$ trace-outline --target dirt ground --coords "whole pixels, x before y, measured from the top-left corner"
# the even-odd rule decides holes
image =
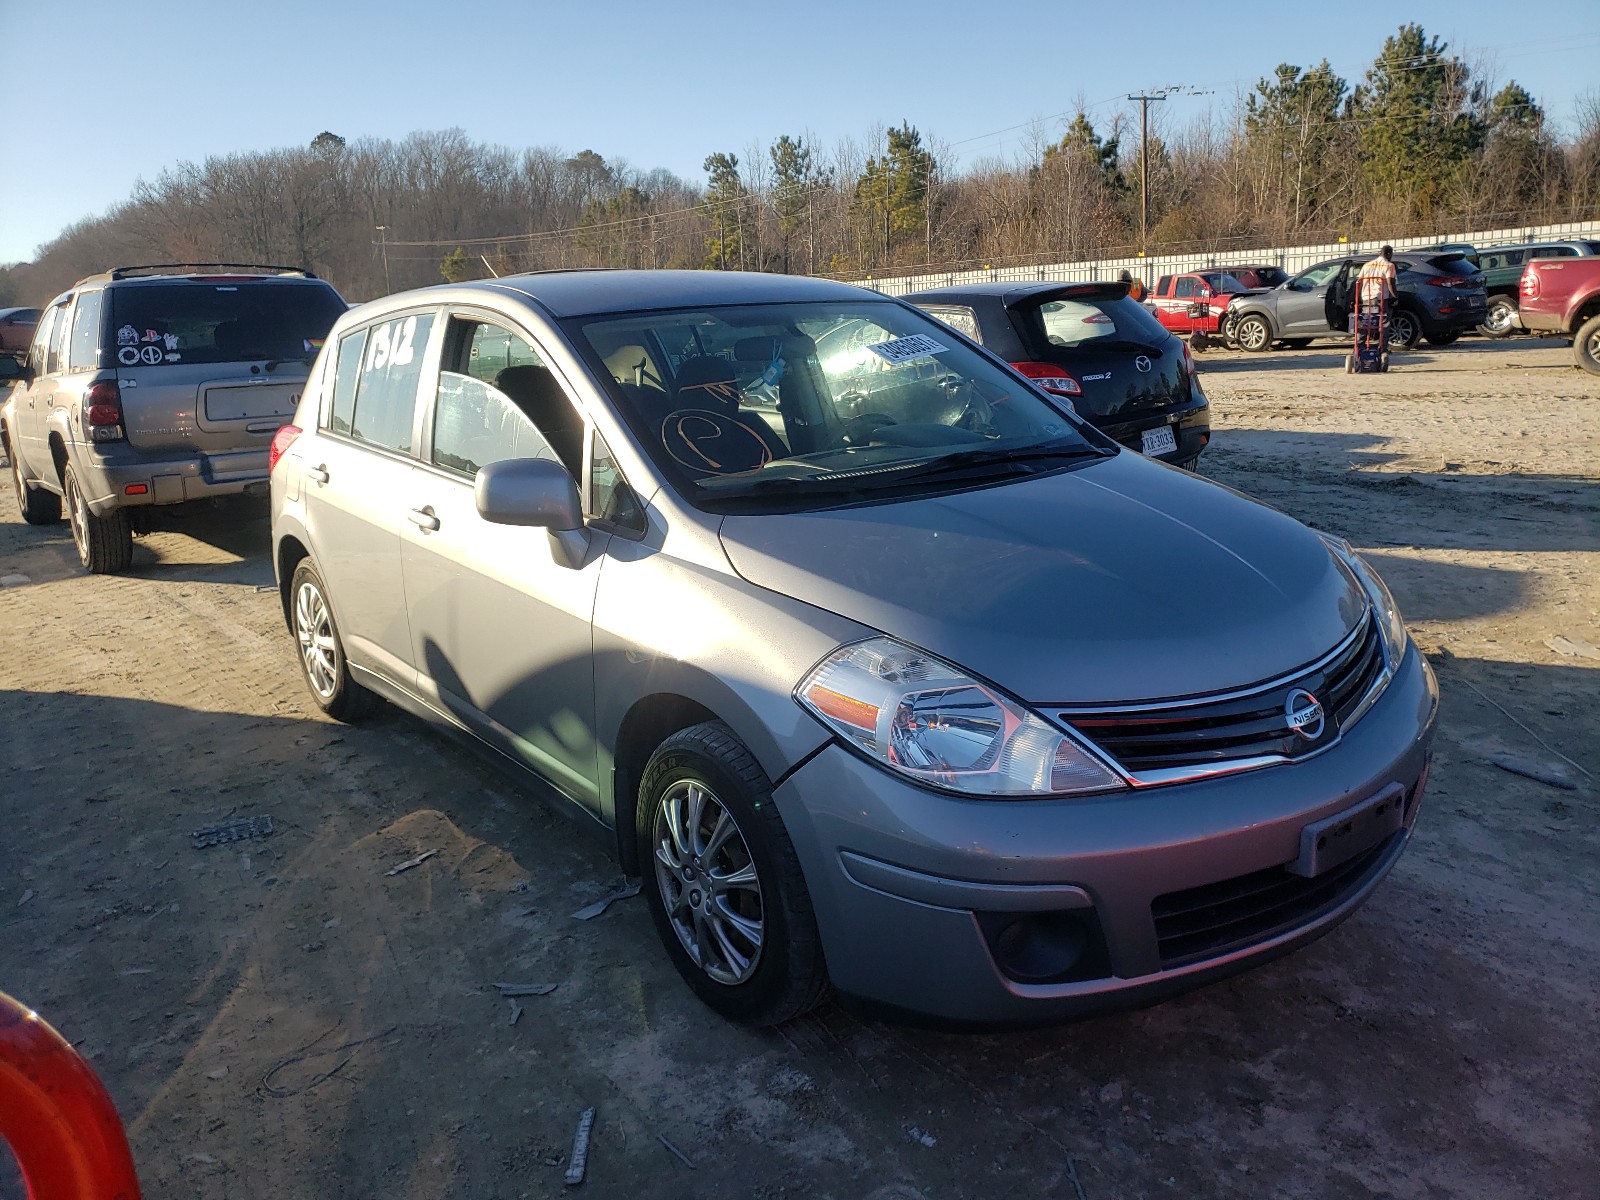
[[[551,1197],[564,1194],[563,1165],[581,1110],[598,1108],[585,1189],[596,1195],[653,1198],[1255,1197],[1600,1198],[1600,794],[1600,719],[1600,532],[1600,380],[1578,373],[1558,343],[1469,341],[1398,358],[1390,376],[1344,376],[1333,348],[1250,357],[1212,351],[1201,358],[1216,434],[1202,471],[1351,541],[1381,569],[1438,674],[1444,701],[1435,768],[1412,847],[1363,911],[1315,945],[1254,972],[1144,1011],[1044,1030],[959,1036],[878,1023],[831,1006],[778,1032],[732,1028],[700,1006],[673,973],[637,898],[585,923],[571,914],[618,883],[617,869],[581,834],[406,717],[390,712],[358,728],[323,720],[305,695],[270,586],[266,523],[194,519],[140,541],[127,576],[88,579],[77,568],[66,526],[25,528],[8,487],[0,506],[0,989],[26,1000],[77,1043],[117,1099],[147,1197]],[[232,815],[271,814],[272,837],[196,850],[189,831]],[[515,1022],[495,982],[555,983]],[[1507,754],[1574,785],[1566,790],[1492,765]],[[436,855],[399,875],[390,868],[430,849]]]

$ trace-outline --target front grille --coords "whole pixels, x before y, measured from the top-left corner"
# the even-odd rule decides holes
[[[1131,773],[1175,768],[1198,767],[1263,756],[1294,758],[1317,751],[1337,738],[1344,723],[1383,672],[1382,648],[1375,620],[1370,616],[1329,658],[1295,676],[1244,695],[1155,707],[1066,710],[1058,717],[1086,736]],[[1309,739],[1289,726],[1287,706],[1291,693],[1306,690],[1322,704],[1325,717],[1320,735]]]
[[[1372,848],[1312,879],[1293,874],[1281,866],[1157,897],[1151,904],[1162,968],[1170,968],[1217,955],[1261,941],[1304,924],[1329,911],[1367,881],[1404,833],[1400,831]]]

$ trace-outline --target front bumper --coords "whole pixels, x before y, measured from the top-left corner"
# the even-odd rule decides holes
[[[1302,762],[1198,782],[1075,800],[1004,801],[960,799],[917,788],[833,744],[787,778],[774,794],[803,865],[833,982],[840,992],[893,1010],[951,1022],[983,1024],[1056,1020],[1151,1002],[1257,964],[1321,936],[1358,908],[1401,854],[1416,818],[1437,709],[1437,690],[1431,672],[1413,646],[1380,701],[1327,752]],[[1403,826],[1384,843],[1313,880],[1285,882],[1303,902],[1289,907],[1282,922],[1220,942],[1213,950],[1165,937],[1153,905],[1169,908],[1174,894],[1217,899],[1224,914],[1233,881],[1266,880],[1300,855],[1301,829],[1386,791],[1403,797]],[[1077,965],[1052,979],[1022,978],[1000,948],[1020,917],[1044,929],[1080,929],[1084,948]]]

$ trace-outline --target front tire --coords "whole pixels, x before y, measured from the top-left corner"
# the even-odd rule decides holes
[[[1489,298],[1484,320],[1478,327],[1478,332],[1485,337],[1500,338],[1512,336],[1516,331],[1517,302],[1512,298],[1504,295],[1496,295]]]
[[[68,465],[64,474],[65,501],[75,545],[82,565],[92,574],[117,573],[127,569],[132,559],[132,529],[126,509],[116,508],[103,515],[96,515],[89,508],[73,467]]]
[[[376,697],[351,678],[338,627],[334,619],[326,587],[308,557],[300,561],[292,575],[290,587],[290,616],[297,643],[302,676],[319,708],[335,720],[352,723],[371,711]]]
[[[1405,309],[1394,309],[1388,318],[1387,341],[1391,350],[1413,350],[1422,337],[1422,325],[1415,315]]]
[[[44,525],[58,522],[62,515],[61,496],[42,487],[27,484],[24,478],[19,457],[14,448],[8,448],[8,453],[17,503],[23,520],[30,525]]]
[[[772,799],[770,781],[751,754],[722,722],[707,722],[672,734],[652,755],[641,781],[636,828],[650,913],[676,969],[704,1003],[731,1020],[758,1026],[778,1025],[820,1004],[828,991],[819,933],[797,856]]]
[[[1591,318],[1578,329],[1573,345],[1574,358],[1577,366],[1589,373],[1600,375],[1600,315]]]
[[[1271,328],[1264,317],[1254,314],[1249,314],[1239,319],[1235,328],[1235,336],[1241,348],[1249,352],[1258,353],[1270,350],[1272,342]]]

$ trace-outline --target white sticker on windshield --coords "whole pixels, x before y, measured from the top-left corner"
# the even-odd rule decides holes
[[[897,365],[905,362],[928,357],[948,351],[949,347],[945,346],[928,336],[919,334],[872,345],[865,348],[892,364]]]

